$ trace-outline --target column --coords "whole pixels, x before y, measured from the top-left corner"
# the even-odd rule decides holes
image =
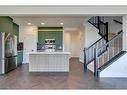
[[[122,21],[123,19],[123,33],[124,31],[123,36],[123,50],[127,51],[127,13],[125,16],[124,14]]]

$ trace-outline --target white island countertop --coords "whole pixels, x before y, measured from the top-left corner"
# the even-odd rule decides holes
[[[30,52],[27,54],[72,54],[69,52]]]

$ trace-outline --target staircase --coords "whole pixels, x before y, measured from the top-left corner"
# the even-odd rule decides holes
[[[117,35],[112,38],[113,39],[108,40],[108,22],[104,22],[104,17],[103,17],[96,16],[91,18],[87,21],[90,23],[99,30],[99,33],[97,34],[101,35],[101,38],[89,47],[84,49],[84,70],[87,70],[88,65],[91,63],[93,64],[94,70],[94,72],[93,70],[95,76],[98,77],[99,77],[99,73],[112,63],[118,58],[124,54],[125,52],[126,51],[122,51],[122,37],[123,33],[121,29],[120,33],[119,31]]]

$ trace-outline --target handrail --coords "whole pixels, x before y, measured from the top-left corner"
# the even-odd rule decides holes
[[[89,20],[88,21],[88,22],[98,29],[98,26],[97,26]]]
[[[99,50],[104,47],[108,45],[109,43],[120,35],[122,34],[120,33],[124,34],[123,33],[122,29],[121,32],[120,32],[111,39],[105,44],[101,47],[100,48],[96,48]]]
[[[103,24],[107,24],[103,22],[104,21],[98,21],[102,23]]]
[[[104,38],[102,36],[101,38],[91,45],[87,48],[84,48],[87,50],[93,46],[97,43],[102,39]]]
[[[97,48],[104,46],[102,45],[106,43],[105,39],[101,38],[92,45],[88,48],[84,48],[84,63],[85,67],[91,62],[94,60],[95,60],[94,53],[94,49]]]
[[[124,24],[123,23],[117,20],[112,20],[115,22],[120,24]]]
[[[121,29],[120,33],[119,31],[117,35],[116,35],[111,39],[110,40],[108,43],[115,38],[122,33],[123,35],[123,31]]]

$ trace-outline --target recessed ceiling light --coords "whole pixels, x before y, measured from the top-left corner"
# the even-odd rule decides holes
[[[46,24],[42,22],[41,24],[43,25]]]
[[[60,24],[63,25],[62,21]]]
[[[29,23],[26,24],[31,25],[30,21]]]

